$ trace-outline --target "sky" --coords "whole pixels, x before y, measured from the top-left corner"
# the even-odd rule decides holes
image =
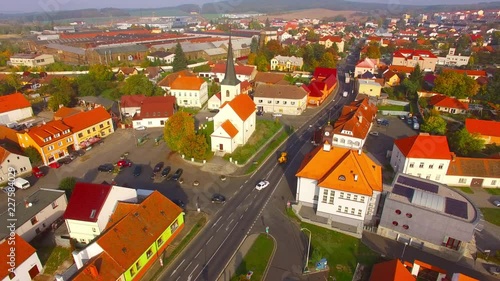
[[[121,8],[151,8],[175,6],[188,3],[201,5],[208,2],[215,2],[220,0],[139,0],[141,1],[133,0],[0,0],[0,13],[12,13],[35,12],[37,11],[42,12],[47,11],[52,12],[62,10],[71,10],[89,8],[104,8],[108,7]],[[469,4],[481,2],[487,2],[488,0],[423,0],[418,1],[412,0],[352,0],[350,1],[378,3],[392,5],[402,4],[419,5],[446,4]],[[245,0],[227,0],[231,2],[247,1]]]

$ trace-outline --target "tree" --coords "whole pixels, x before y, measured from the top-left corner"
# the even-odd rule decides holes
[[[471,78],[464,74],[460,74],[456,72],[451,71],[447,71],[440,74],[435,80],[435,86],[433,90],[447,96],[453,96],[457,98],[463,98],[472,97],[477,94],[479,90],[479,86],[475,80]]]
[[[260,22],[256,20],[252,20],[249,24],[248,28],[252,30],[260,30],[264,27],[263,26]]]
[[[413,81],[408,78],[406,79],[404,79],[401,83],[401,88],[403,88],[407,98],[410,99],[415,99],[417,96],[417,92],[419,85],[419,83]]]
[[[373,59],[377,59],[381,58],[381,53],[379,45],[377,42],[370,42],[366,50],[366,57]]]
[[[207,151],[208,150],[208,146],[207,141],[204,135],[198,134],[189,134],[191,135],[187,135],[182,145],[181,153],[185,155],[186,158],[204,159]]]
[[[180,43],[178,42],[175,49],[175,56],[172,64],[173,70],[173,72],[177,72],[186,69],[188,64],[187,61],[187,59],[183,51]]]
[[[23,150],[24,154],[29,158],[31,164],[33,165],[37,165],[41,163],[43,161],[39,152],[35,147],[31,146],[29,146]]]
[[[494,104],[500,104],[500,92],[500,70],[496,70],[493,76],[488,83],[485,89],[480,92],[479,97],[481,99],[485,101],[490,102]]]
[[[420,87],[421,86],[423,79],[423,72],[422,72],[419,64],[416,64],[416,65],[413,70],[410,74],[409,79],[412,81],[418,83]],[[418,88],[419,91],[421,87]]]
[[[91,79],[91,80],[98,81],[110,81],[112,80],[114,76],[113,72],[110,67],[101,64],[98,64],[90,66],[88,74]]]
[[[255,65],[255,60],[257,56],[257,54],[255,53],[249,53],[247,60],[248,64],[251,65]]]
[[[5,79],[7,84],[17,92],[21,89],[23,85],[22,84],[21,79],[17,73],[13,72],[11,72],[11,73],[7,75],[6,79]]]
[[[67,106],[71,104],[75,96],[75,91],[72,83],[73,82],[66,78],[55,78],[50,81],[50,83],[40,88],[40,92],[46,95],[50,96],[48,103],[49,108],[56,112],[60,105]]]
[[[259,44],[258,40],[256,36],[252,37],[250,48],[250,52],[256,54],[258,52],[259,48]]]
[[[484,147],[484,140],[477,135],[469,133],[465,127],[451,135],[448,139],[451,150],[462,156],[470,156],[475,153],[480,152]]]
[[[162,89],[153,84],[146,76],[142,75],[131,75],[126,79],[124,84],[121,90],[122,93],[126,95],[143,94],[147,96],[152,96],[161,94],[163,92]]]
[[[322,67],[331,68],[335,68],[336,64],[335,58],[334,57],[331,53],[327,52],[325,52],[320,62],[319,61],[319,66]]]
[[[47,105],[51,110],[55,112],[56,111],[61,107],[59,106],[69,106],[72,101],[72,97],[64,93],[60,92],[54,92],[50,97]]]
[[[100,91],[99,90],[97,86],[101,81],[95,80],[88,74],[86,75],[81,75],[77,77],[76,81],[78,96],[98,96]]]
[[[262,71],[264,72],[269,71],[269,63],[266,57],[263,53],[259,53],[255,59],[255,64],[257,68],[258,71]]]
[[[76,178],[74,177],[65,177],[67,178],[63,178],[59,184],[59,188],[60,190],[64,190],[68,199],[69,199],[71,195],[76,184]]]
[[[315,42],[319,41],[319,35],[314,32],[314,30],[310,30],[306,35],[306,40],[311,42]]]
[[[421,125],[420,129],[425,132],[432,134],[441,135],[445,135],[447,123],[446,122],[442,117],[438,115],[439,116],[430,116],[426,119],[424,120],[424,124]]]
[[[266,18],[265,23],[265,27],[266,29],[270,28],[271,25],[270,22],[269,18]]]
[[[208,90],[209,97],[210,97],[220,92],[221,88],[220,84],[214,81],[210,83]]]
[[[172,151],[179,152],[183,148],[183,144],[186,140],[189,135],[195,134],[194,127],[194,119],[188,112],[178,111],[171,116],[167,121],[165,125],[164,132],[164,137],[166,143]]]
[[[267,42],[267,43],[264,50],[267,58],[269,60],[278,55],[282,52],[282,47],[279,41],[275,40],[271,40]]]

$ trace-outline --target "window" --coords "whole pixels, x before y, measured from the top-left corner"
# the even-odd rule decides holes
[[[226,90],[226,97],[230,97],[230,93],[229,90]]]
[[[129,272],[131,276],[133,276],[137,273],[135,273],[135,269],[133,268],[131,268]]]
[[[398,226],[398,222],[397,221],[393,221],[392,223],[394,226]]]
[[[354,195],[353,198],[353,200],[357,201],[358,199],[358,195]]]
[[[93,227],[92,230],[94,232],[96,232],[96,228]]]
[[[440,180],[440,175],[436,175],[435,180],[438,181]]]
[[[399,215],[401,214],[401,210],[397,209],[396,211],[395,209],[395,213]]]
[[[344,192],[341,192],[340,194],[340,198],[344,198]]]
[[[411,168],[415,167],[414,166],[414,163],[410,163],[409,166]]]
[[[313,199],[314,201],[318,201],[318,195],[314,195]]]
[[[491,185],[496,185],[497,180],[496,182],[496,180],[492,180]]]
[[[343,181],[347,180],[345,179],[347,178],[343,175],[340,175],[338,178],[338,180]]]
[[[347,213],[348,211],[348,207],[344,207],[344,212]]]
[[[51,145],[48,147],[48,151],[50,151],[54,149],[54,147],[55,146]]]
[[[63,142],[61,141],[57,144],[60,146],[64,145],[63,144]]]
[[[351,208],[351,214],[354,215],[355,213],[355,208]]]
[[[342,206],[339,205],[337,211],[337,212],[341,212]]]
[[[329,205],[330,204],[334,204],[335,191],[330,191]]]
[[[137,264],[135,264],[138,271],[142,268],[142,266],[139,261],[137,262],[135,263]]]
[[[38,222],[37,217],[36,219],[36,215],[35,217],[31,218],[31,224],[34,225]]]
[[[459,183],[466,183],[466,179],[464,178],[460,178],[459,181]]]
[[[431,177],[431,175],[429,173],[426,177],[426,179],[430,179]]]
[[[429,167],[429,169],[433,169],[433,164],[430,164]]]
[[[90,134],[91,132],[89,128],[87,131],[87,134]]]
[[[424,164],[425,163],[421,162],[420,161],[419,168],[424,168]]]
[[[279,100],[276,100],[275,103],[278,104],[279,104]]]
[[[289,104],[294,105],[295,105],[295,102],[293,101]]]
[[[260,103],[263,103],[263,100],[261,99],[257,101]]]
[[[363,196],[361,196],[361,200],[360,200],[363,204],[365,200],[365,197]]]
[[[358,209],[358,214],[356,215],[361,216],[362,214],[362,210],[360,209]]]
[[[151,248],[149,249],[148,250],[146,254],[148,259],[152,256],[153,253]]]
[[[350,200],[351,198],[351,194],[349,192],[347,195],[347,199]]]
[[[322,198],[322,203],[326,203],[328,199],[328,190],[324,190],[323,199]]]
[[[83,136],[83,133],[79,133],[78,136],[80,138],[84,137]]]
[[[268,104],[271,104],[273,102],[270,100],[268,100]]]
[[[51,203],[53,209],[57,208],[58,206],[57,202],[55,200],[53,203],[52,201],[52,205]]]
[[[100,124],[99,127],[100,128],[102,129],[104,126],[103,124]]]
[[[93,132],[96,132],[96,128],[94,126],[92,129]]]
[[[68,143],[72,142],[72,138],[68,138],[67,140],[67,144]]]
[[[107,125],[110,125],[110,121],[107,121]]]
[[[162,238],[159,238],[157,241],[158,246],[161,246],[164,242]]]
[[[172,223],[171,227],[171,231],[173,234],[178,227],[178,222],[176,219],[176,221]]]
[[[438,167],[438,169],[443,169],[444,165],[445,164],[440,164]]]

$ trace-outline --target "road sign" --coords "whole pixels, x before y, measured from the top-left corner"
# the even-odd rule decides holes
[[[269,232],[269,225],[268,227],[267,225],[265,230],[268,235]]]

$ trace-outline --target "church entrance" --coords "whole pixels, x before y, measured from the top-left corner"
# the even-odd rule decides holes
[[[219,150],[222,151],[223,151],[223,144],[219,144]]]

